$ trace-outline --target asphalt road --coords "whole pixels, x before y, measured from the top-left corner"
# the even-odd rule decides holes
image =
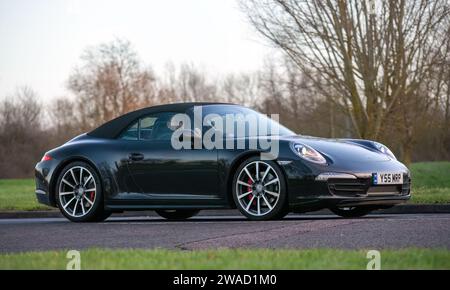
[[[249,247],[272,248],[308,248],[325,247],[351,249],[374,249],[416,247],[436,247],[450,249],[450,214],[418,214],[416,215],[374,215],[357,219],[344,219],[329,215],[318,216],[302,215],[290,215],[282,221],[250,222],[239,216],[201,216],[182,222],[169,222],[156,217],[130,217],[110,218],[106,222],[97,224],[75,224],[60,218],[38,219],[0,219],[0,252],[16,252],[38,250],[67,249],[81,249],[93,247],[122,248],[162,248],[192,250],[192,249]]]

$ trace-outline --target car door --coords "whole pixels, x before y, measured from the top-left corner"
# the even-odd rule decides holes
[[[142,118],[129,128],[138,128],[138,138],[126,146],[129,153],[128,168],[137,186],[146,197],[150,199],[174,199],[182,197],[195,199],[216,198],[218,194],[218,181],[217,150],[190,150],[188,149],[176,150],[172,148],[171,141],[172,134],[174,129],[170,127],[170,120],[177,113],[167,112],[149,115]]]

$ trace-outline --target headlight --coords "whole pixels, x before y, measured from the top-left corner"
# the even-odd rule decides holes
[[[291,148],[294,152],[295,153],[302,158],[314,163],[321,164],[325,164],[327,163],[325,158],[318,152],[314,149],[306,145],[298,143],[291,143]]]
[[[379,151],[384,154],[395,160],[397,160],[395,156],[390,149],[386,146],[382,144],[377,142],[373,142],[378,151]]]

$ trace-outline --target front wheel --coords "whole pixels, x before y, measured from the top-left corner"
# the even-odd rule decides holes
[[[337,208],[330,208],[330,210],[335,214],[342,217],[347,218],[353,218],[362,217],[368,214],[373,210],[372,208],[362,207],[347,207]]]
[[[182,220],[187,219],[196,215],[199,213],[199,210],[183,210],[179,209],[181,210],[156,210],[156,213],[162,217],[167,219],[170,220]]]
[[[287,202],[287,192],[283,173],[275,162],[271,161],[262,161],[257,156],[246,160],[238,167],[233,180],[233,198],[237,207],[241,213],[251,220],[267,220],[281,218],[286,215],[288,211]]]

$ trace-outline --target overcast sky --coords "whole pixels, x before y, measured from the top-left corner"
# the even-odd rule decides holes
[[[170,61],[176,64],[190,62],[199,65],[213,75],[219,75],[229,72],[252,71],[261,67],[265,56],[270,53],[270,49],[252,29],[242,12],[238,8],[237,0],[4,0],[0,0],[0,97],[13,93],[16,87],[29,84],[45,100],[66,94],[66,81],[71,71],[79,62],[79,57],[85,48],[118,38],[129,39],[143,62],[153,66],[156,71],[161,71],[166,63]]]

